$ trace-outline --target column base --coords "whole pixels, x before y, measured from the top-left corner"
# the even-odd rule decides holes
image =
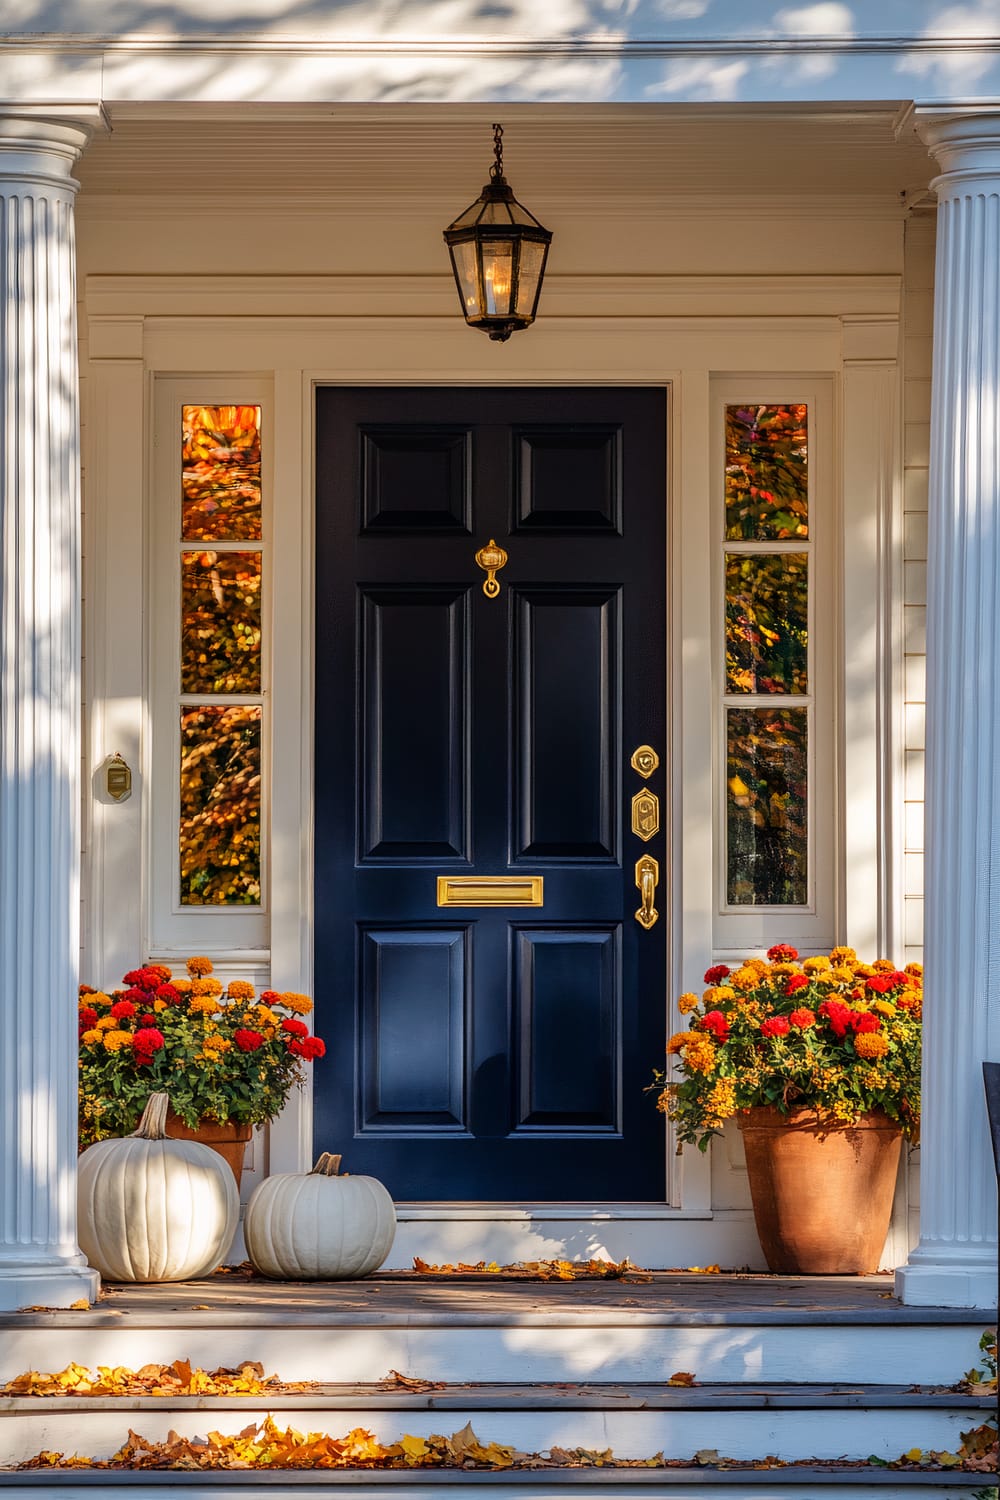
[[[905,1305],[953,1308],[982,1308],[995,1318],[998,1298],[997,1264],[969,1261],[964,1264],[941,1262],[913,1263],[898,1268],[895,1274],[895,1292]]]
[[[82,1300],[89,1305],[97,1301],[100,1285],[100,1274],[84,1263],[77,1266],[34,1266],[26,1263],[20,1266],[0,1266],[0,1312],[22,1311],[34,1307],[62,1309],[71,1307]]]

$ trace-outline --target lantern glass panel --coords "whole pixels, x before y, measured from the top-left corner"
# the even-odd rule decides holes
[[[547,246],[528,240],[521,242],[520,268],[516,312],[519,317],[532,317],[545,258]]]
[[[479,295],[476,247],[473,241],[464,241],[451,246],[453,260],[463,306],[467,316],[479,313]]]
[[[484,243],[482,252],[485,305],[484,311],[488,316],[507,315],[511,310],[513,275],[512,244],[508,241],[496,241]]]

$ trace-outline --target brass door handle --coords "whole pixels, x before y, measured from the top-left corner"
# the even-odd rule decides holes
[[[654,905],[655,893],[659,878],[659,866],[657,860],[649,855],[644,855],[637,862],[635,868],[635,883],[640,892],[641,902],[639,909],[635,913],[635,918],[645,930],[651,929],[658,920],[658,912]]]

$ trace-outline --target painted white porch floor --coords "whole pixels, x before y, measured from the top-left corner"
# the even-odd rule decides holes
[[[903,1307],[893,1296],[891,1278],[786,1278],[751,1275],[696,1276],[654,1272],[649,1281],[512,1282],[428,1279],[390,1275],[355,1283],[273,1284],[234,1273],[178,1286],[109,1287],[91,1311],[33,1311],[0,1316],[0,1383],[27,1369],[58,1370],[70,1362],[138,1366],[183,1358],[209,1369],[255,1359],[285,1380],[320,1382],[313,1392],[264,1397],[0,1399],[0,1457],[10,1466],[44,1449],[108,1457],[132,1428],[150,1438],[239,1430],[268,1413],[296,1428],[338,1434],[362,1425],[388,1443],[402,1435],[457,1431],[470,1420],[479,1438],[531,1451],[562,1448],[613,1449],[617,1456],[687,1458],[704,1448],[744,1461],[774,1453],[785,1460],[894,1459],[912,1447],[954,1450],[992,1403],[947,1390],[977,1361],[979,1335],[993,1321],[981,1312]],[[452,1500],[485,1483],[526,1495],[584,1486],[592,1493],[658,1484],[676,1495],[710,1486],[714,1495],[854,1495],[969,1495],[992,1481],[991,1476],[830,1471],[813,1467],[786,1471],[579,1470],[488,1474],[364,1471],[291,1474],[97,1473],[92,1482],[155,1489],[168,1482],[229,1497],[262,1485],[276,1494],[315,1484],[374,1494],[445,1487]],[[13,1499],[41,1487],[68,1498],[90,1487],[91,1477],[80,1471],[8,1472],[0,1480]],[[417,1393],[376,1388],[392,1370],[447,1386]],[[694,1373],[698,1384],[688,1390],[665,1384],[680,1369]]]

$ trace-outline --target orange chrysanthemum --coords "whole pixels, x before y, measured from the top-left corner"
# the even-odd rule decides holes
[[[195,956],[188,959],[186,965],[188,973],[192,978],[200,978],[213,973],[213,963],[206,957]]]
[[[297,1014],[307,1014],[313,1010],[313,1001],[305,995],[293,992],[285,992],[280,995],[280,1001],[286,1008]]]
[[[868,1032],[856,1035],[854,1039],[855,1052],[859,1057],[870,1060],[875,1060],[885,1056],[889,1050],[889,1043],[886,1037],[880,1032]]]
[[[255,995],[255,990],[254,985],[246,981],[234,980],[229,983],[227,993],[230,999],[252,1000]]]
[[[222,995],[223,987],[220,981],[214,978],[198,978],[193,981],[191,991],[194,996],[205,996],[218,997]]]

